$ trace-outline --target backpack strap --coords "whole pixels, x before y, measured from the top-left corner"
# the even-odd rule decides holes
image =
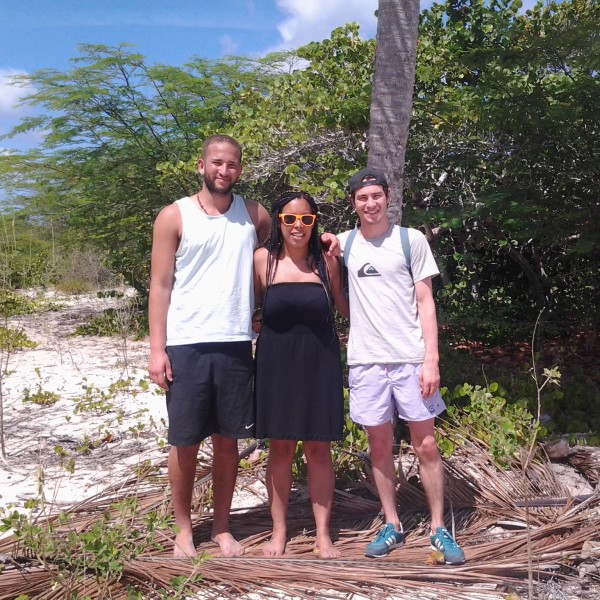
[[[400,227],[400,233],[401,243],[407,266],[409,273],[412,279],[413,277],[411,265],[411,252],[408,232],[408,228],[404,227]]]
[[[349,234],[344,246],[343,257],[343,262],[345,267],[347,267],[349,258],[350,250],[354,240],[358,231],[356,226]]]

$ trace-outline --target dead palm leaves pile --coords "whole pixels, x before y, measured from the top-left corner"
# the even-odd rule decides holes
[[[600,540],[600,491],[586,498],[572,499],[553,474],[548,462],[538,457],[524,474],[518,463],[511,470],[499,470],[483,448],[466,444],[445,464],[447,525],[454,528],[468,559],[463,566],[430,565],[426,503],[421,490],[403,476],[398,483],[398,499],[407,539],[406,545],[380,560],[365,559],[363,549],[382,525],[378,504],[371,491],[368,458],[359,464],[359,483],[350,488],[336,490],[331,536],[342,551],[342,560],[325,561],[313,552],[314,524],[310,505],[300,483],[290,505],[288,527],[290,538],[284,559],[264,558],[261,547],[270,535],[270,517],[267,505],[232,512],[232,532],[244,545],[247,553],[241,558],[221,558],[217,546],[210,541],[211,516],[209,511],[211,492],[208,462],[199,463],[194,502],[196,544],[209,558],[193,561],[172,559],[172,531],[156,531],[153,538],[165,547],[159,550],[155,544],[144,545],[149,515],[167,516],[170,512],[165,463],[151,467],[106,490],[103,494],[71,508],[71,519],[65,526],[53,521],[55,537],[89,531],[99,519],[119,521],[117,505],[125,498],[136,498],[136,511],[130,520],[130,527],[142,532],[134,558],[125,560],[118,577],[103,581],[92,569],[71,573],[52,556],[36,556],[14,536],[0,540],[0,600],[13,599],[20,595],[33,599],[91,598],[240,598],[399,598],[463,599],[506,598],[508,591],[519,590],[524,594],[530,575],[538,589],[565,589],[576,580],[583,544]],[[264,459],[242,470],[238,483],[263,477]],[[591,571],[580,588],[600,589],[600,578]],[[578,458],[597,479],[598,469],[583,452]],[[568,598],[561,591],[545,598]],[[49,521],[41,520],[37,523],[43,532]],[[592,557],[600,565],[600,556]]]

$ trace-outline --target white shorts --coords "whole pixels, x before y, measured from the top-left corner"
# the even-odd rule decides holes
[[[376,426],[391,422],[395,410],[399,417],[408,422],[426,421],[440,414],[447,408],[438,389],[428,400],[422,397],[419,380],[422,364],[397,364],[354,365],[349,368],[350,407],[350,416],[353,421],[364,426]]]

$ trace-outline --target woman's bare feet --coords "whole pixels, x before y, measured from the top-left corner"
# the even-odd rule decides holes
[[[245,551],[242,545],[238,541],[234,539],[230,532],[223,532],[218,534],[213,534],[211,538],[213,542],[217,543],[219,545],[222,555],[226,557],[235,557],[242,556]]]
[[[198,556],[198,554],[195,548],[193,540],[193,534],[190,528],[190,531],[181,531],[176,534],[174,545],[173,554],[174,558],[194,558]]]
[[[319,554],[320,557],[326,559],[335,559],[341,557],[341,553],[333,544],[330,537],[328,535],[318,536],[315,545],[315,553]]]
[[[264,555],[270,557],[275,557],[282,556],[285,551],[287,539],[286,533],[277,533],[273,532],[270,540],[264,545],[263,550]]]

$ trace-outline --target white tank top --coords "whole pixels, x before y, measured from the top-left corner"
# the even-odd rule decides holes
[[[167,345],[178,345],[211,342],[246,341],[252,339],[251,315],[254,304],[253,275],[253,252],[257,245],[256,231],[242,198],[234,194],[232,205],[223,216],[209,216],[200,210],[194,199],[187,197],[176,201],[182,220],[181,240],[175,256],[175,273],[167,319]]]

